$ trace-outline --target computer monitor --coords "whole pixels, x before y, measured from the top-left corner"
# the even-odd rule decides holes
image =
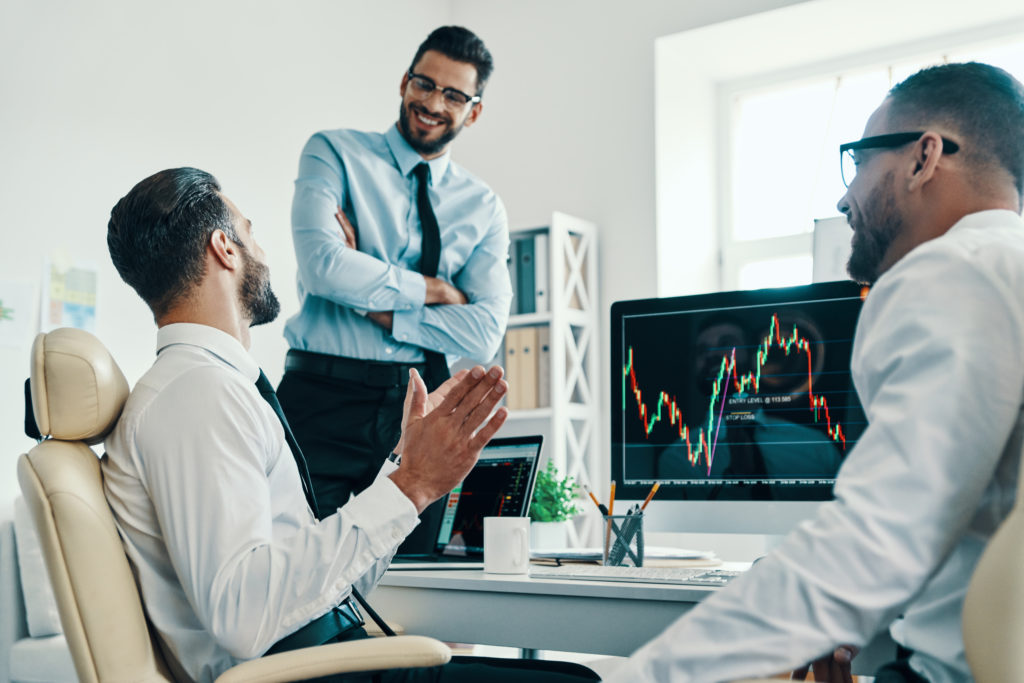
[[[850,363],[855,327],[866,289],[848,280],[792,287],[615,302],[611,310],[611,426],[612,472],[619,499],[642,500],[656,481],[661,484],[655,501],[648,506],[647,528],[653,531],[782,534],[813,513],[820,503],[831,498],[835,475],[867,424],[852,383]]]

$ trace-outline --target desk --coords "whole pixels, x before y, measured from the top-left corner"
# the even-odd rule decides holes
[[[478,570],[388,570],[370,597],[375,608],[383,615],[403,625],[407,633],[434,637],[443,641],[496,645],[524,648],[627,656],[712,592],[715,588],[659,584],[531,579],[525,576],[487,575]],[[885,634],[872,641],[855,660],[855,673],[871,674],[880,665],[895,658],[895,645]]]

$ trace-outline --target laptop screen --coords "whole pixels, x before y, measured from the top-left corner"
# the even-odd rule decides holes
[[[541,448],[541,436],[530,436],[494,439],[483,450],[477,463],[461,484],[453,489],[446,498],[443,515],[436,542],[436,553],[445,556],[483,556],[483,518],[491,516],[527,516]]]

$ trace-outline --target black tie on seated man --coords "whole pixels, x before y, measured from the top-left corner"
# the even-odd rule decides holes
[[[370,487],[318,523],[303,488],[303,477],[286,440],[286,427],[255,386],[262,373],[248,351],[251,326],[271,322],[279,311],[262,250],[254,239],[252,225],[224,195],[213,176],[191,167],[163,171],[141,181],[111,210],[107,243],[117,272],[149,304],[158,327],[156,361],[133,389],[115,431],[107,442],[103,466],[105,487],[149,617],[167,649],[193,679],[204,683],[239,661],[274,651],[366,636],[359,610],[349,598],[357,588],[367,594],[380,578],[396,548],[417,523],[417,514],[464,478],[507,415],[503,408],[491,413],[507,387],[500,368],[476,367],[453,378],[428,395],[422,379],[413,370],[405,403],[399,465],[386,463]],[[598,680],[591,670],[568,663],[457,658],[442,667],[381,672],[373,676],[380,681],[568,681]]]

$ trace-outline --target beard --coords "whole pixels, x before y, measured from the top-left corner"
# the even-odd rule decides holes
[[[856,282],[869,285],[873,284],[881,274],[881,266],[891,246],[902,230],[902,216],[897,208],[893,191],[894,174],[889,173],[869,196],[859,219],[851,241],[851,253],[847,265],[847,271],[852,279]]]
[[[280,304],[270,285],[269,268],[264,264],[257,262],[244,246],[241,250],[244,270],[243,279],[240,287],[239,296],[243,309],[250,318],[250,328],[274,321],[280,312]]]
[[[398,124],[401,135],[415,151],[422,155],[430,156],[440,153],[458,134],[464,126],[465,120],[457,126],[449,122],[443,124],[447,129],[437,140],[429,141],[417,137],[410,123],[410,119],[414,114],[413,106],[418,106],[413,101],[407,104],[403,101],[400,105],[400,111]]]

